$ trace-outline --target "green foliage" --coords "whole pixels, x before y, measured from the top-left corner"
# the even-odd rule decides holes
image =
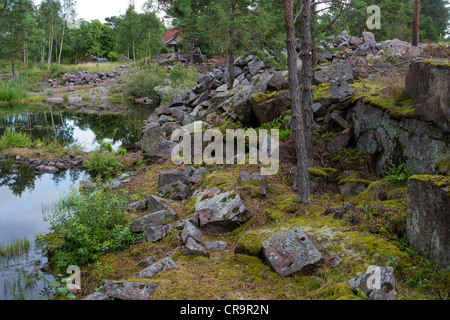
[[[406,181],[412,174],[407,166],[408,165],[401,163],[398,167],[393,164],[390,164],[385,176],[384,179],[389,181],[398,182]]]
[[[52,213],[44,218],[49,224],[55,239],[46,241],[48,250],[53,254],[57,267],[64,268],[70,265],[82,265],[88,262],[94,261],[101,255],[110,251],[127,249],[136,240],[136,236],[130,231],[128,225],[129,221],[125,214],[128,203],[126,192],[116,193],[98,186],[94,191],[84,193],[74,188],[60,199],[53,209]]]
[[[5,133],[0,139],[0,149],[3,148],[9,148],[13,147],[22,148],[27,148],[32,146],[32,142],[30,137],[29,136],[29,135],[14,131],[15,130],[9,129],[5,132]]]
[[[124,148],[120,148],[118,151],[118,154],[122,156],[125,156],[127,152],[128,151]]]
[[[89,49],[90,53],[98,57],[105,57],[109,52],[113,51],[114,45],[114,38],[112,30],[109,26],[103,24],[98,20],[94,20],[91,24],[88,32],[86,38],[86,44]]]
[[[163,85],[166,77],[166,72],[164,68],[156,64],[151,64],[148,69],[139,70],[135,73],[131,74],[127,77],[124,85],[125,91],[127,95],[132,97],[139,98],[145,97],[154,98],[156,97],[155,87]]]
[[[94,151],[91,155],[90,159],[85,161],[84,165],[92,176],[97,177],[106,178],[111,176],[115,176],[123,172],[124,166],[122,162],[122,157],[116,155],[112,153],[106,152]]]
[[[281,130],[279,134],[279,139],[283,141],[283,140],[287,140],[289,137],[293,135],[293,134],[292,130]]]
[[[281,116],[280,117],[275,119],[271,122],[261,124],[261,126],[257,129],[264,129],[268,130],[273,129],[281,129],[284,125],[286,121],[288,121],[292,120],[292,116],[288,113],[290,112],[287,112]]]
[[[26,86],[23,82],[19,81],[10,81],[6,82],[0,80],[0,101],[6,101],[4,102],[15,100],[20,100],[26,97],[27,95],[26,90]]]
[[[74,299],[77,297],[73,293],[72,294],[67,286],[67,282],[68,278],[63,278],[59,281],[54,281],[49,283],[49,286],[56,288],[56,292],[64,297],[72,299]]]
[[[100,148],[108,150],[110,152],[112,152],[113,151],[111,143],[106,141],[102,141],[100,145]]]
[[[198,79],[198,73],[195,68],[191,67],[185,69],[181,63],[178,63],[170,69],[170,75],[171,87],[175,89],[191,88],[195,86]]]

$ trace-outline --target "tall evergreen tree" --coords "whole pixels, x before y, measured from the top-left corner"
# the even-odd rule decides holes
[[[297,183],[299,195],[299,201],[306,204],[310,203],[310,185],[308,169],[309,157],[307,147],[307,137],[305,123],[305,113],[302,109],[300,90],[298,90],[299,84],[297,73],[297,59],[295,31],[293,8],[293,0],[284,0],[284,4],[286,25],[286,38],[288,58],[289,82],[289,89],[292,103],[292,111],[294,123],[293,132],[296,146],[297,164]],[[305,24],[302,28],[305,32],[309,25],[309,19],[304,19]],[[308,5],[309,1],[304,0],[303,5]],[[302,12],[309,11],[309,7]]]
[[[27,26],[26,22],[27,20],[27,12],[31,12],[33,9],[33,3],[29,0],[12,0],[3,2],[0,8],[0,34],[3,34],[2,45],[6,49],[7,53],[11,60],[12,71],[13,79],[16,79],[16,67],[15,63],[18,52],[22,51],[23,38],[20,37]]]

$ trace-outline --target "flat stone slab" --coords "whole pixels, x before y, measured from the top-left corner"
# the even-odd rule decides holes
[[[169,257],[167,257],[160,260],[144,270],[137,274],[137,277],[142,278],[148,279],[152,278],[161,272],[178,268],[175,262]]]
[[[145,283],[131,282],[127,282],[108,280],[102,280],[105,284],[105,295],[115,299],[122,300],[148,300],[158,285],[156,284]]]
[[[216,252],[226,250],[228,247],[228,243],[223,241],[216,241],[212,242],[205,242],[204,245],[207,250],[212,252]]]
[[[111,300],[111,298],[107,295],[101,292],[97,292],[88,296],[81,300],[91,300],[102,301]]]
[[[312,271],[323,258],[323,256],[308,237],[305,232],[298,228],[295,228],[287,232],[280,232],[273,235],[268,239],[261,243],[262,251],[270,265],[280,276],[285,277],[297,272],[305,272]]]
[[[244,204],[239,196],[233,191],[223,193],[213,197],[202,200],[204,197],[199,197],[195,206],[196,213],[198,213],[199,227],[205,232],[211,233],[222,232],[230,232],[232,231],[253,217],[253,215]]]

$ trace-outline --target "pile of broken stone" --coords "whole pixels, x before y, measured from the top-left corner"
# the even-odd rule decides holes
[[[227,118],[251,125],[270,122],[279,117],[291,106],[288,88],[288,71],[278,71],[269,67],[255,55],[239,57],[234,61],[234,72],[236,77],[232,89],[228,88],[229,76],[228,67],[217,68],[206,74],[200,75],[197,86],[180,94],[173,95],[169,104],[159,106],[146,122],[143,132],[156,130],[166,141],[143,139],[142,151],[155,155],[164,154],[158,146],[164,151],[171,144],[167,141],[175,129],[189,125],[195,121],[205,121],[211,128],[220,113],[219,121]],[[354,94],[348,83],[361,77],[376,76],[372,74],[365,74],[368,60],[381,60],[387,51],[392,56],[406,56],[417,57],[423,50],[397,39],[377,43],[372,32],[365,32],[362,37],[349,36],[346,31],[326,45],[340,49],[333,54],[326,51],[318,54],[320,64],[314,71],[314,84],[331,83],[331,98],[322,98],[312,106],[315,121],[319,126],[331,123],[335,131],[349,129],[349,123],[345,120],[350,100]],[[172,95],[169,86],[155,87],[161,101]],[[302,63],[299,56],[297,60],[298,72],[301,80]]]
[[[68,87],[73,87],[79,85],[90,85],[120,80],[121,75],[121,71],[127,69],[127,65],[122,65],[119,70],[114,69],[114,70],[107,72],[99,71],[93,74],[89,71],[80,71],[76,72],[66,73],[61,78],[64,83],[60,84],[61,82],[56,79],[46,79],[45,82],[55,88],[63,86]]]
[[[177,170],[164,171],[159,174],[158,185],[158,194],[167,198],[153,195],[141,201],[129,205],[129,210],[151,212],[130,224],[130,231],[142,235],[141,241],[158,242],[171,235],[179,240],[182,245],[169,252],[165,257],[156,261],[152,255],[138,263],[143,268],[135,277],[143,279],[151,279],[161,272],[177,269],[177,264],[172,258],[176,252],[181,251],[183,255],[210,258],[212,253],[230,249],[230,244],[221,240],[209,242],[204,241],[204,234],[215,235],[231,232],[251,219],[253,215],[235,191],[223,192],[216,186],[209,189],[198,190],[192,195],[189,188],[211,171],[204,168],[189,167],[183,171]],[[325,250],[301,228],[294,228],[290,230],[274,233],[261,243],[262,257],[280,277],[287,277],[297,273],[310,274],[325,264],[332,268],[338,267],[343,261],[339,256],[329,257],[329,253]],[[105,279],[103,289],[85,298],[85,300],[148,300],[157,288],[158,284],[134,281],[114,281]],[[385,300],[396,299],[395,280],[392,267],[377,267],[380,286],[375,288],[370,282],[374,276],[374,272],[370,271],[347,282],[355,292],[361,291],[371,300]],[[183,200],[191,198],[196,196],[195,213],[186,218],[177,220],[177,213],[171,208],[172,199]],[[264,181],[260,188],[267,188],[267,177],[242,171],[239,179],[241,184],[253,180]],[[236,247],[235,253],[240,253]]]

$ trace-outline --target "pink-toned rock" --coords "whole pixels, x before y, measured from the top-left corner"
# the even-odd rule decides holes
[[[298,228],[295,228],[287,232],[282,232],[274,234],[268,239],[261,243],[262,251],[269,264],[274,270],[278,274],[284,278],[297,272],[312,272],[323,259],[323,256],[308,237],[305,232]]]

